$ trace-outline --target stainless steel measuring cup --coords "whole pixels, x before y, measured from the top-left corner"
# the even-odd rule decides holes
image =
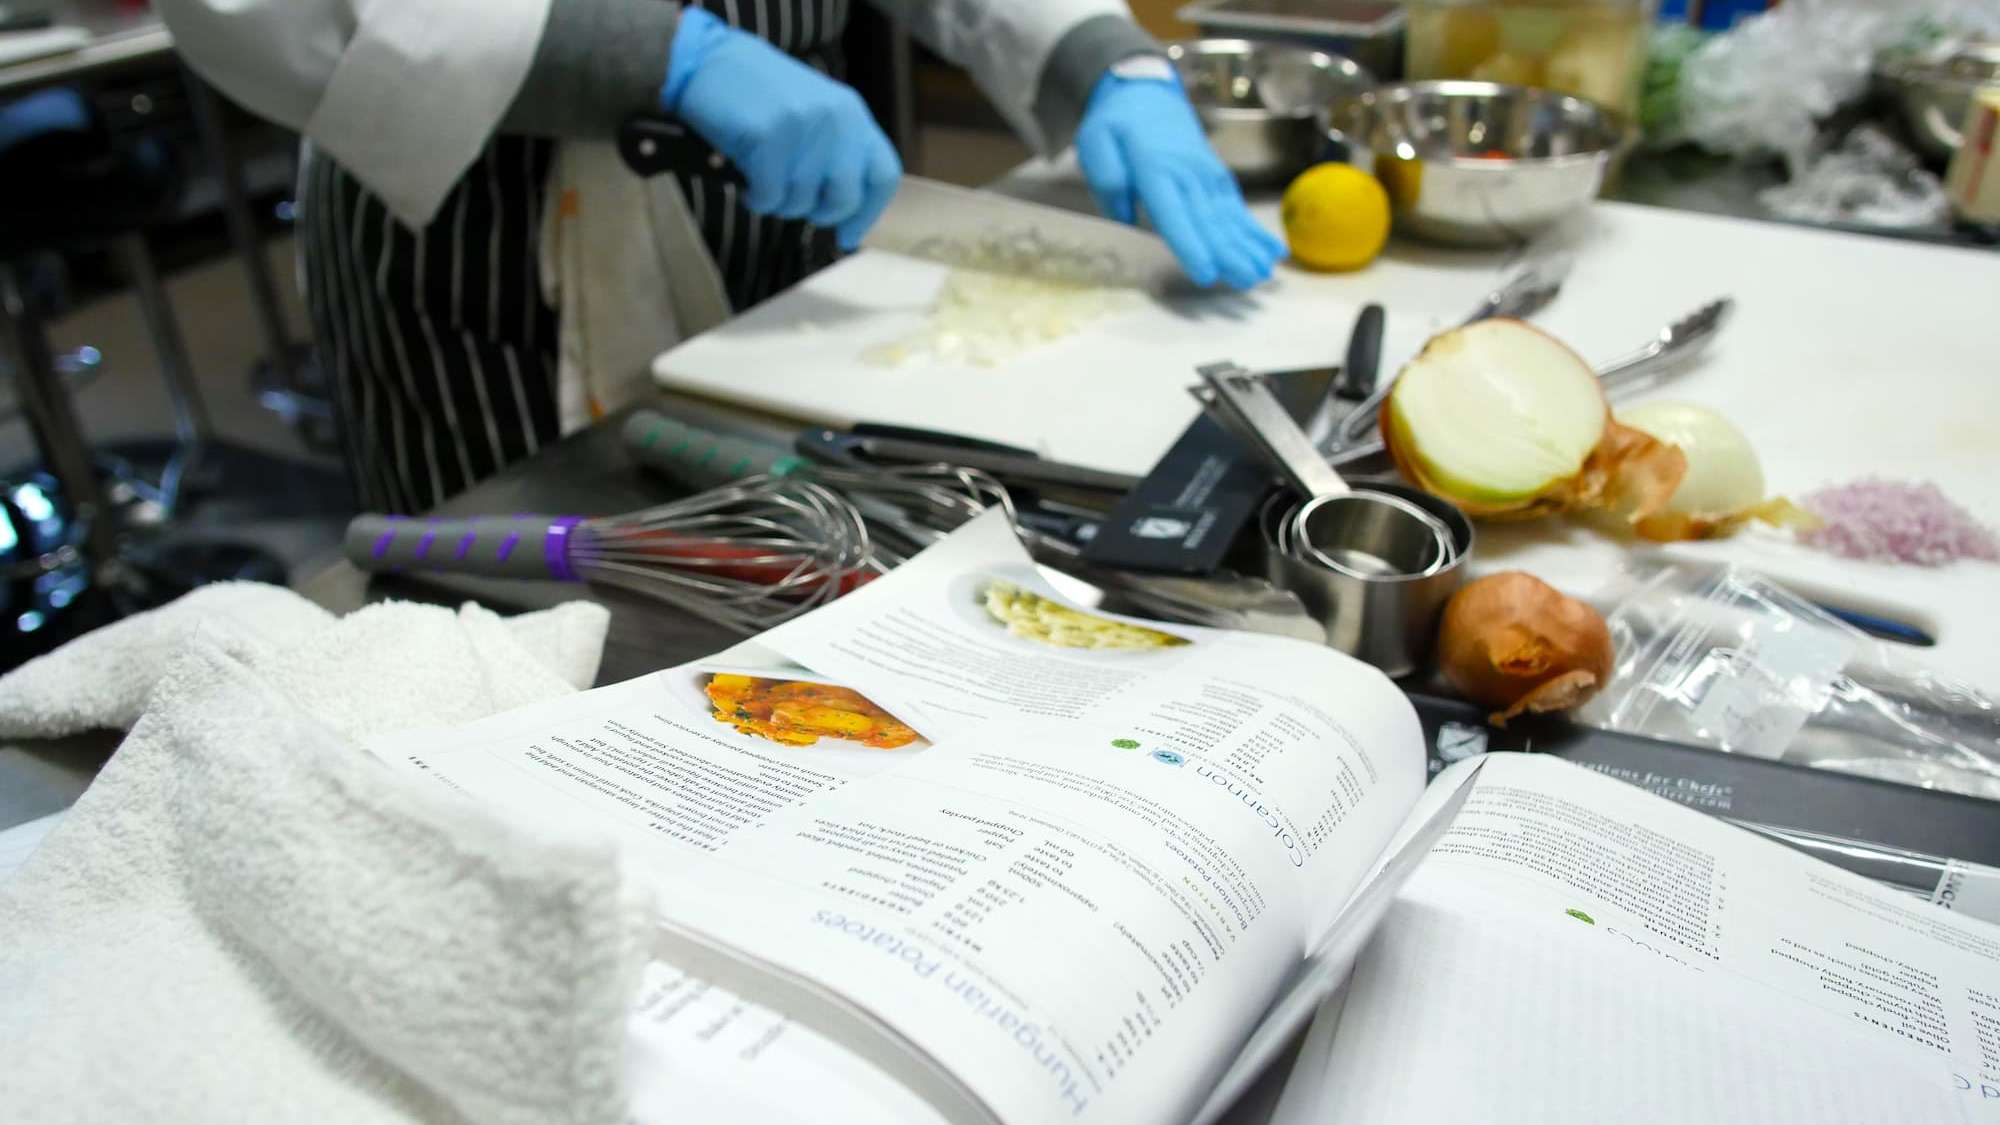
[[[1276,585],[1292,591],[1327,634],[1327,643],[1398,678],[1419,671],[1429,655],[1444,606],[1466,578],[1463,563],[1474,547],[1474,530],[1471,521],[1453,505],[1412,487],[1388,481],[1356,482],[1371,491],[1383,491],[1425,508],[1452,532],[1453,560],[1432,573],[1420,575],[1361,577],[1308,562],[1292,552],[1288,531],[1304,501],[1297,493],[1275,492],[1259,514],[1264,575]]]
[[[1416,672],[1428,655],[1442,607],[1463,580],[1463,561],[1473,545],[1472,523],[1450,503],[1403,485],[1372,481],[1352,489],[1324,461],[1261,380],[1230,364],[1201,368],[1209,393],[1199,398],[1231,430],[1250,443],[1289,478],[1299,494],[1275,497],[1260,514],[1259,523],[1265,542],[1265,576],[1295,594],[1326,631],[1328,643],[1397,677]]]
[[[1309,499],[1293,515],[1287,531],[1294,556],[1333,570],[1365,579],[1432,574],[1454,561],[1454,540],[1450,529],[1425,507],[1386,491],[1353,489],[1326,463],[1262,378],[1232,364],[1209,364],[1199,369],[1209,393],[1199,398],[1218,420],[1272,463]]]

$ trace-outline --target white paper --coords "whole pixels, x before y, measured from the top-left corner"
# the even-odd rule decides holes
[[[405,734],[374,745],[378,754],[515,815],[579,817],[626,840],[655,885],[664,915],[663,950],[674,963],[823,1031],[964,1119],[1184,1124],[1274,995],[1373,863],[1423,786],[1422,734],[1410,706],[1380,674],[1332,651],[1291,641],[1172,627],[1186,643],[1149,651],[1060,650],[1011,636],[985,613],[976,591],[998,576],[1027,585],[1033,572],[1004,519],[982,519],[898,571],[758,642],[800,668],[743,664],[743,651],[443,732]],[[719,717],[707,677],[716,671],[848,688],[915,734],[892,748],[828,738],[801,748],[737,729],[754,711]]]
[[[1321,1097],[1289,1099],[1327,1112],[1324,1121],[1403,1120],[1445,1120],[1476,1103],[1487,1121],[1748,1120],[1778,1122],[1998,1120],[2000,1109],[2000,929],[1941,910],[1603,777],[1552,759],[1490,755],[1465,806],[1357,967]],[[1455,1073],[1451,1082],[1427,1083],[1382,1068],[1427,1050]]]
[[[911,1125],[943,1125],[933,1110],[902,1085],[836,1044],[776,1013],[663,963],[648,965],[629,1025],[627,1070],[631,1096],[629,1118],[633,1125],[870,1125],[891,1121]]]
[[[1351,977],[1343,1007],[1329,1007],[1311,1037],[1334,1043],[1311,1070],[1302,1065],[1288,1086],[1271,1125],[1605,1125],[1693,1125],[1749,1121],[1764,1125],[1942,1125],[1971,1119],[1936,1060],[1733,981],[1659,970],[1655,955],[1634,946],[1614,946],[1573,919],[1567,928],[1521,912],[1502,897],[1474,894],[1444,911],[1428,903],[1400,902]]]

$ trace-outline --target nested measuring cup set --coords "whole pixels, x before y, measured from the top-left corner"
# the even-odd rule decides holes
[[[1464,580],[1464,562],[1474,546],[1473,524],[1455,505],[1415,488],[1392,482],[1344,480],[1293,418],[1263,377],[1228,362],[1199,367],[1203,385],[1192,389],[1206,411],[1293,486],[1267,500],[1257,519],[1266,578],[1293,592],[1326,630],[1328,644],[1398,677],[1416,671],[1428,654],[1441,608]]]

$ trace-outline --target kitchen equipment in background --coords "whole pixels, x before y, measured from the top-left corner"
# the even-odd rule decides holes
[[[1721,297],[1707,303],[1662,328],[1656,336],[1641,347],[1598,366],[1596,371],[1608,397],[1615,403],[1651,388],[1682,364],[1693,359],[1714,340],[1733,314],[1735,303],[1731,297]]]
[[[983,191],[962,188],[906,173],[886,210],[862,239],[862,246],[955,266],[1064,283],[1128,287],[1155,293],[1192,287],[1173,253],[1158,236],[1134,226]],[[633,172],[646,178],[667,173],[706,174],[743,184],[741,173],[704,140],[675,119],[649,112],[631,115],[621,124],[617,139],[621,158]]]
[[[1733,298],[1722,297],[1703,305],[1666,326],[1648,343],[1595,368],[1608,398],[1616,403],[1649,389],[1701,353],[1726,324],[1735,306]],[[1371,436],[1368,431],[1379,424],[1380,401],[1387,396],[1389,385],[1378,388],[1377,402],[1360,404],[1335,432],[1336,444],[1326,452],[1329,462],[1337,467],[1382,453],[1384,446],[1378,433]]]
[[[1573,265],[1572,257],[1564,254],[1542,256],[1530,253],[1523,264],[1517,267],[1497,286],[1485,296],[1460,326],[1493,317],[1527,318],[1538,312],[1557,296]]]
[[[1396,78],[1401,69],[1404,4],[1388,0],[1201,0],[1178,9],[1177,18],[1196,25],[1204,37],[1251,39],[1294,44],[1348,58],[1380,78]]]
[[[1282,184],[1318,160],[1324,146],[1328,107],[1343,97],[1372,87],[1376,82],[1366,70],[1350,60],[1297,45],[1241,39],[1200,39],[1168,43],[1167,51],[1219,157],[1246,186]]]
[[[1450,531],[1454,559],[1433,574],[1400,578],[1360,579],[1306,562],[1294,553],[1290,530],[1304,498],[1289,489],[1272,494],[1260,511],[1258,547],[1265,575],[1276,585],[1294,592],[1327,634],[1327,643],[1400,679],[1424,668],[1435,641],[1439,619],[1447,602],[1466,580],[1464,562],[1474,549],[1476,534],[1471,521],[1452,504],[1413,487],[1389,480],[1357,478],[1356,485],[1403,499],[1426,510]]]
[[[1655,0],[1415,0],[1408,2],[1403,77],[1411,81],[1467,79],[1541,88],[1586,99],[1635,120]]]
[[[1945,165],[1961,147],[1963,129],[1976,94],[1983,90],[2000,91],[2000,40],[1975,40],[1966,42],[1946,43],[1927,49],[1891,50],[1878,56],[1873,71],[1878,86],[1892,102],[1921,154],[1933,165]]]
[[[1395,229],[1405,234],[1454,245],[1493,246],[1521,244],[1588,206],[1595,198],[1612,159],[1628,147],[1636,135],[1626,121],[1592,102],[1543,90],[1489,82],[1433,81],[1390,85],[1349,98],[1333,107],[1330,139],[1337,157],[1373,170],[1389,193]]]
[[[2000,144],[1996,144],[1996,135],[2000,133],[2000,87],[1980,91],[1966,120],[1964,142],[1952,159],[1946,179],[1946,192],[1956,215],[1968,222],[2000,223]]]
[[[418,571],[603,584],[663,601],[749,636],[833,599],[879,572],[866,526],[853,506],[826,487],[806,480],[759,478],[623,515],[604,517],[526,515],[436,519],[360,515],[348,525],[343,550],[349,561],[366,572]]]

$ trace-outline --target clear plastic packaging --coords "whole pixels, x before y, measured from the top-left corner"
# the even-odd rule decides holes
[[[1607,619],[1617,655],[1609,686],[1579,712],[1578,719],[1597,727],[2000,800],[2000,704],[1972,686],[1923,667],[1910,654],[1921,651],[1878,641],[1752,571],[1647,562],[1631,566],[1622,596]]]
[[[1939,225],[1949,220],[1952,208],[1938,177],[1921,167],[1914,155],[1877,127],[1866,124],[1851,131],[1839,146],[1815,158],[1795,179],[1760,193],[1760,200],[1774,215],[1796,221],[1819,223],[1856,223],[1885,228],[1913,228]]]
[[[1678,85],[1680,122],[1688,137],[1713,152],[1738,154],[1773,152],[1785,157],[1791,176],[1803,176],[1819,149],[1818,124],[1867,89],[1876,52],[1950,34],[2000,34],[2000,0],[1789,0],[1765,13],[1747,18],[1690,53],[1681,66]]]

